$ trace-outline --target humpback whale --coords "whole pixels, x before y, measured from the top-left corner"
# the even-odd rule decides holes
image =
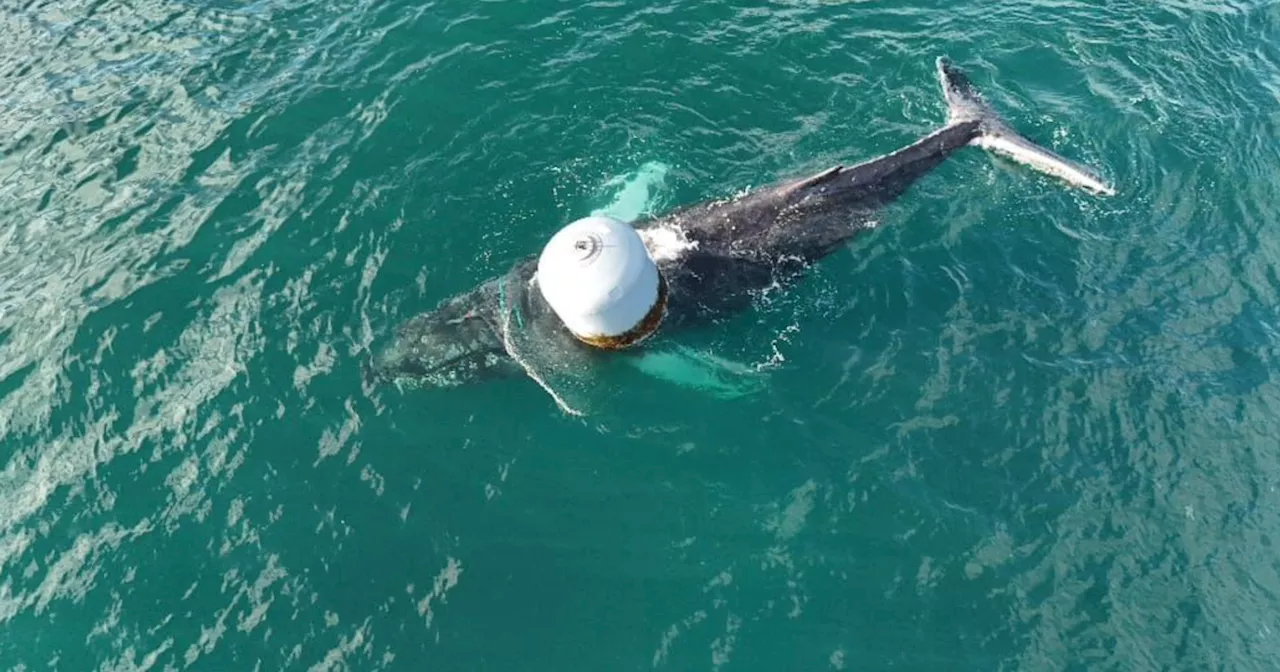
[[[657,289],[649,288],[646,300],[654,306],[639,324],[671,333],[747,307],[755,290],[795,280],[806,267],[840,248],[856,235],[875,226],[874,214],[955,152],[969,145],[987,149],[1097,195],[1113,195],[1115,190],[1092,170],[1030,141],[1009,127],[980,95],[965,74],[944,58],[936,59],[937,74],[949,112],[946,123],[937,130],[889,154],[851,166],[836,165],[809,176],[756,189],[731,199],[700,202],[629,223],[628,231],[644,242],[649,262],[657,267]],[[563,310],[549,304],[547,290],[538,291],[539,259],[529,257],[515,263],[509,271],[400,324],[393,341],[366,364],[366,371],[377,381],[401,381],[430,386],[460,385],[504,374],[536,373],[520,362],[522,352],[540,351],[543,361],[569,359],[589,366],[591,358],[616,356],[566,328]],[[582,240],[573,248],[594,254]]]

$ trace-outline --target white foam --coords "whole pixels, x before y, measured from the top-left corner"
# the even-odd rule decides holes
[[[652,259],[656,262],[670,261],[678,258],[685,253],[698,247],[696,241],[690,241],[683,230],[671,225],[661,225],[638,230],[640,236]]]

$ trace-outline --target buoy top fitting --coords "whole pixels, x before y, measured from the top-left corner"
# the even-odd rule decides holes
[[[557,232],[545,246],[538,261],[537,280],[542,296],[572,334],[585,343],[602,349],[620,349],[638,343],[656,331],[666,313],[667,288],[664,280],[639,235],[631,226],[610,217],[594,216],[574,221]]]

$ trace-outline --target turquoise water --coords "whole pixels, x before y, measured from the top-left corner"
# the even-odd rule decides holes
[[[1280,4],[1263,2],[941,2],[603,3],[19,0],[0,9],[0,668],[24,670],[380,670],[1275,669],[1280,651],[1280,566],[1272,537],[1280,525],[1280,361],[1280,142]],[[966,70],[997,109],[1030,137],[1100,170],[1120,193],[1097,199],[975,150],[964,150],[884,212],[880,227],[822,263],[799,286],[758,296],[752,309],[674,343],[596,413],[573,417],[529,379],[445,391],[366,385],[359,364],[403,320],[506,269],[570,219],[598,210],[634,216],[886,153],[936,128],[946,114],[931,68],[944,53]]]

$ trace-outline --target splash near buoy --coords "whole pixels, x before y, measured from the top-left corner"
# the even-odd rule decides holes
[[[644,340],[657,330],[666,314],[667,285],[641,238],[631,226],[610,217],[597,215],[574,221],[557,232],[545,246],[538,261],[536,279],[542,296],[567,329],[579,340],[596,348],[614,350],[630,347]]]

